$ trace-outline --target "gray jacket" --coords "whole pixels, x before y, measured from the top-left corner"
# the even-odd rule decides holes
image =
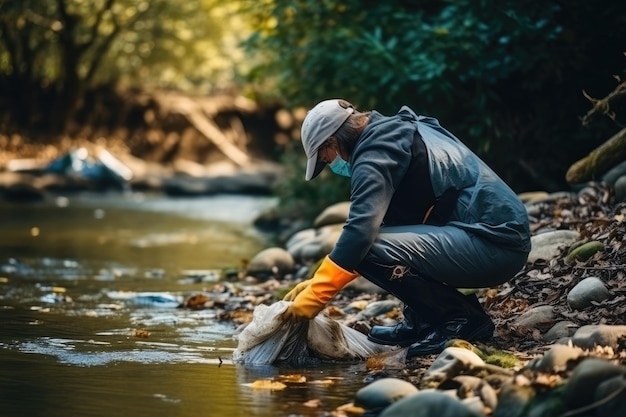
[[[387,117],[373,110],[369,123],[360,136],[350,158],[351,172],[351,206],[349,216],[342,233],[330,256],[339,265],[347,270],[355,270],[367,253],[377,236],[395,192],[405,175],[412,160],[412,149],[415,132],[417,128],[427,149],[430,180],[435,197],[439,197],[451,187],[461,191],[447,224],[475,234],[500,246],[525,252],[530,251],[530,236],[527,211],[516,194],[476,155],[455,137],[441,126],[436,119],[417,115],[404,105],[396,116]]]

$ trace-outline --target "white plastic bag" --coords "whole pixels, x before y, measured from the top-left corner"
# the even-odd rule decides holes
[[[393,347],[376,344],[368,340],[367,336],[330,318],[320,314],[308,322],[296,322],[283,320],[282,315],[291,302],[280,301],[270,305],[258,305],[253,312],[253,319],[238,336],[238,346],[233,354],[233,362],[254,365],[267,365],[281,362],[299,366],[310,364],[322,360],[365,360],[370,357],[393,350]]]

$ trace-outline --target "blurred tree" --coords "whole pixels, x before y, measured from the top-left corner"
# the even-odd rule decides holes
[[[72,120],[86,90],[102,84],[122,83],[127,86],[175,86],[180,89],[203,88],[223,88],[235,79],[237,62],[243,62],[242,54],[236,51],[239,37],[245,35],[244,22],[232,13],[233,5],[213,0],[192,0],[182,1],[160,0],[4,0],[0,5],[0,77],[4,77],[5,94],[9,94],[18,105],[13,113],[19,123],[30,126],[36,125],[57,131],[65,129]]]
[[[374,108],[386,114],[394,114],[402,104],[408,104],[420,113],[434,116],[486,159],[516,189],[533,188],[556,190],[565,185],[564,173],[571,160],[607,136],[600,129],[590,132],[581,130],[579,120],[587,105],[581,89],[594,89],[612,82],[606,74],[623,70],[622,45],[614,39],[626,39],[626,18],[621,1],[608,0],[600,7],[583,0],[538,2],[531,0],[401,0],[383,2],[368,0],[249,0],[244,2],[246,12],[253,16],[256,30],[245,44],[251,52],[257,51],[260,62],[249,75],[254,81],[268,85],[272,93],[286,98],[289,104],[311,106],[321,99],[332,97],[346,98],[362,109]]]

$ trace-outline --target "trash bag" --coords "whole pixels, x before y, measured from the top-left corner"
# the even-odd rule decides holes
[[[45,171],[58,174],[78,177],[96,183],[122,185],[129,181],[132,177],[132,172],[129,168],[103,148],[98,150],[96,157],[93,157],[86,148],[79,148],[71,151],[53,161],[46,167]]]
[[[284,320],[281,315],[291,303],[286,301],[280,301],[270,305],[258,305],[253,312],[253,319],[237,337],[238,345],[233,354],[233,362],[242,364],[255,365],[268,365],[282,363],[298,366],[305,366],[325,361],[350,361],[365,360],[376,355],[392,351],[395,347],[380,345],[368,340],[366,335],[321,314],[309,321],[299,322]]]

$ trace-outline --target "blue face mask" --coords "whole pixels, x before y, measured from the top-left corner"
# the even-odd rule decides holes
[[[338,155],[329,165],[332,172],[338,175],[346,177],[350,177],[351,173],[350,164],[344,160]]]

